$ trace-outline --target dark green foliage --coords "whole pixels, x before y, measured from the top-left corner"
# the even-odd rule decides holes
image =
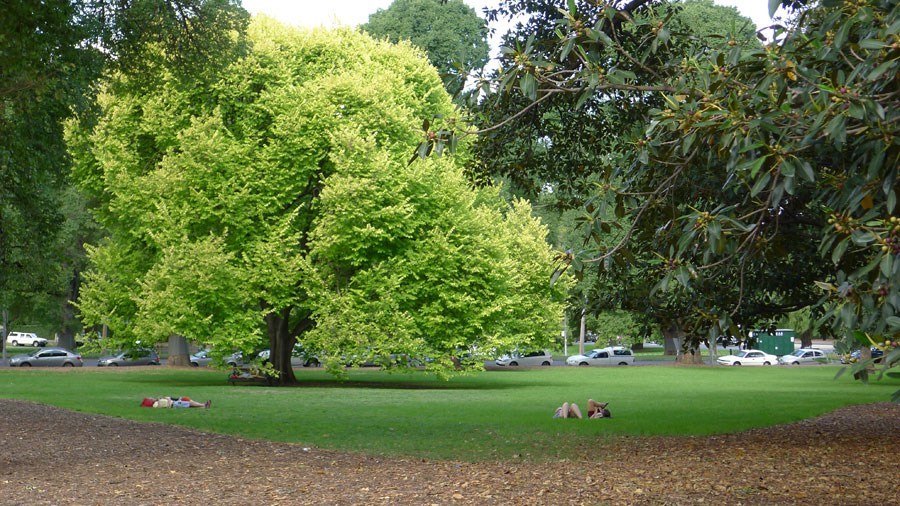
[[[107,69],[140,75],[149,66],[167,65],[187,81],[221,62],[223,55],[237,47],[248,15],[234,0],[50,0],[38,2],[16,0],[5,3],[0,13],[0,139],[0,268],[0,307],[11,307],[14,314],[47,313],[37,299],[64,298],[69,291],[62,287],[74,279],[77,290],[77,275],[70,269],[83,255],[79,244],[62,244],[58,235],[66,218],[60,209],[71,165],[63,138],[63,123],[75,114],[90,123],[95,81]]]
[[[376,38],[385,38],[395,43],[401,40],[408,40],[426,52],[430,61],[439,71],[449,93],[454,96],[461,91],[467,75],[474,70],[481,69],[488,60],[489,54],[486,22],[461,0],[396,0],[386,9],[380,9],[369,17],[368,23],[361,25],[361,29]]]
[[[663,99],[636,127],[639,134],[618,138],[630,147],[598,168],[604,183],[580,196],[586,206],[622,206],[627,239],[609,251],[602,240],[568,263],[573,267],[625,256],[638,261],[644,276],[655,281],[647,296],[676,295],[694,341],[732,331],[747,311],[770,317],[811,304],[821,304],[835,330],[857,330],[883,347],[900,333],[900,268],[898,264],[897,165],[900,155],[896,117],[900,8],[892,1],[828,2],[813,4],[784,2],[797,10],[786,28],[777,29],[778,42],[759,48],[705,46],[680,38],[671,18],[649,2],[616,2],[600,11],[569,9],[559,20],[557,38],[546,53],[516,52],[516,62],[499,77],[526,98],[537,82],[536,102],[555,94],[573,95],[582,103],[607,98],[622,90]],[[634,78],[621,69],[633,69]]]

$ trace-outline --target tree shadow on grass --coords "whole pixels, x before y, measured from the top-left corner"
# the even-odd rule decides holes
[[[229,385],[229,388],[280,389],[289,388],[333,388],[337,389],[356,388],[412,390],[505,390],[529,387],[552,386],[552,384],[532,381],[527,382],[509,381],[494,381],[470,377],[459,377],[446,381],[431,377],[378,377],[378,371],[372,371],[370,377],[345,379],[328,376],[320,378],[299,377],[296,384],[283,386],[247,385]],[[228,371],[224,371],[201,375],[196,374],[192,371],[187,371],[183,374],[167,374],[160,369],[159,373],[123,375],[120,381],[131,383],[146,384],[163,387],[218,387],[227,385]]]
[[[289,386],[288,388],[353,388],[386,389],[433,390],[501,390],[519,388],[526,386],[534,386],[534,384],[490,383],[456,383],[437,380],[433,382],[413,382],[373,380],[373,381],[332,379],[334,380],[298,380],[298,384]]]

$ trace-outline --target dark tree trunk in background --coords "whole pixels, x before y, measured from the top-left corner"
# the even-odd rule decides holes
[[[173,335],[169,337],[168,346],[168,351],[167,366],[190,366],[190,362],[186,338],[182,336]]]
[[[808,348],[812,347],[812,339],[810,330],[807,330],[800,333],[801,345],[802,348]]]
[[[702,356],[700,352],[699,348],[690,348],[681,354],[680,352],[676,358],[676,363],[681,364],[703,364]]]
[[[78,299],[79,295],[80,279],[80,272],[78,268],[74,268],[72,278],[69,284],[67,299],[63,304],[61,315],[62,322],[58,334],[57,346],[70,350],[75,350],[75,333],[74,328],[78,325],[74,325],[76,310],[72,302]]]
[[[669,356],[678,356],[680,345],[680,341],[682,334],[678,326],[674,324],[672,325],[663,325],[661,330],[664,338],[664,355]]]

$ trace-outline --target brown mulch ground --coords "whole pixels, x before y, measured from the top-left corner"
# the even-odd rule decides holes
[[[221,505],[362,504],[468,505],[475,504],[551,505],[558,504],[707,504],[716,505],[795,504],[900,505],[900,407],[884,403],[847,407],[809,421],[725,436],[677,438],[620,438],[587,459],[548,463],[468,463],[391,459],[213,434],[190,429],[81,413],[24,401],[0,400],[0,504],[55,505],[115,505],[202,504]]]

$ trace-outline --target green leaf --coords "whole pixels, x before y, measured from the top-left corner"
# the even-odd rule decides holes
[[[567,1],[569,13],[572,17],[576,17],[577,15],[577,11],[576,4],[575,0],[569,0]]]
[[[869,164],[867,174],[867,181],[874,181],[878,176],[880,171],[883,166],[885,155],[885,151],[879,149],[876,155],[872,159]]]
[[[851,28],[854,23],[852,20],[842,24],[838,30],[833,40],[832,47],[835,50],[840,50],[843,46],[847,39]]]
[[[720,222],[716,220],[712,220],[707,227],[707,229],[711,241],[715,243],[720,239],[722,228],[722,226]]]
[[[569,38],[564,45],[561,51],[560,56],[560,60],[565,60],[572,49],[574,44],[575,40],[574,38]]]
[[[891,328],[895,329],[900,328],[900,317],[896,316],[891,316],[887,318],[886,317],[885,321]]]
[[[859,42],[859,47],[864,49],[875,50],[882,49],[887,45],[882,41],[877,39],[873,39],[869,38],[870,39],[864,39]]]
[[[678,281],[685,287],[689,287],[690,279],[691,278],[690,271],[684,266],[679,266],[675,271],[675,276]]]
[[[782,161],[782,162],[779,168],[781,174],[786,177],[793,177],[795,174],[795,169],[793,165],[786,159]]]
[[[856,341],[865,346],[870,346],[871,344],[865,333],[859,330],[855,330],[851,333]]]
[[[768,4],[769,12],[769,17],[772,18],[774,17],[775,13],[780,6],[781,4],[781,0],[769,0]]]
[[[660,42],[664,44],[667,43],[670,37],[670,31],[666,28],[661,28],[658,32],[658,38]]]
[[[845,238],[839,242],[832,251],[832,262],[836,265],[838,264],[841,258],[846,251],[850,243],[849,238]]]
[[[750,177],[755,177],[757,173],[762,166],[766,159],[770,155],[766,155],[756,159],[751,167],[750,173]]]
[[[842,115],[836,115],[829,123],[826,128],[826,132],[838,146],[842,146],[846,138],[846,118]]]
[[[767,185],[771,179],[771,175],[767,172],[765,172],[758,178],[756,180],[750,191],[751,197],[754,197],[762,191]]]
[[[886,278],[890,278],[892,274],[892,270],[893,264],[892,259],[892,255],[886,254],[882,258],[880,264],[880,272],[882,276]]]
[[[536,81],[533,75],[529,73],[525,73],[520,80],[520,86],[523,93],[526,97],[532,100],[535,100],[537,95],[537,90]]]
[[[801,159],[799,164],[800,168],[800,174],[803,178],[809,182],[815,182],[815,174],[813,169],[810,163],[806,159]]]
[[[872,81],[876,80],[882,76],[895,62],[891,61],[887,61],[877,66],[873,71],[868,74],[867,79],[868,81]]]
[[[851,235],[852,240],[855,244],[863,246],[867,245],[876,239],[873,233],[868,231],[862,230],[855,230]]]

